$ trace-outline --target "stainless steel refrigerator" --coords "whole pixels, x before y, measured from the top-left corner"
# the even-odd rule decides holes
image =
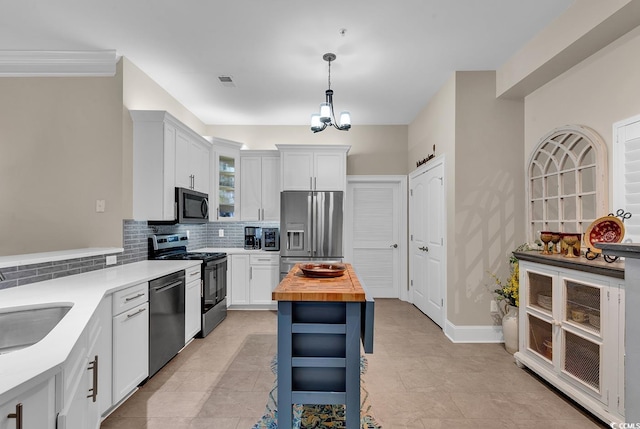
[[[281,238],[280,261],[280,278],[282,279],[297,262],[327,261],[341,261],[343,257],[342,239],[343,229],[343,191],[282,191],[281,196],[281,221],[280,234]]]

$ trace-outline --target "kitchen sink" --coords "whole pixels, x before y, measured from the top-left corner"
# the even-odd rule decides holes
[[[48,304],[44,306],[26,308],[24,307],[17,309],[0,310],[0,354],[3,354],[22,349],[30,346],[40,341],[58,324],[71,308],[71,304],[63,303],[65,304]]]

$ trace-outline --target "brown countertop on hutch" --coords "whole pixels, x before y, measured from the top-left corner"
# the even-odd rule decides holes
[[[624,262],[618,261],[610,263],[605,261],[601,256],[593,260],[589,260],[582,256],[574,258],[568,258],[563,255],[558,254],[550,255],[543,255],[538,251],[528,251],[524,252],[513,252],[513,255],[520,260],[544,264],[564,268],[572,269],[594,274],[602,275],[620,279],[624,279]]]
[[[300,264],[296,264],[276,288],[272,293],[272,299],[278,301],[316,301],[339,302],[365,302],[365,292],[360,283],[355,273],[351,264],[345,264],[346,269],[343,275],[335,278],[312,278],[304,276],[300,268]]]

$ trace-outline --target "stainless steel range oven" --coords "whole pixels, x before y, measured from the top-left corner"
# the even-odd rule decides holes
[[[199,336],[203,337],[209,334],[226,317],[227,311],[227,257],[226,253],[192,252],[187,252],[188,238],[186,233],[177,233],[173,234],[161,234],[153,235],[150,239],[150,259],[159,260],[202,260],[201,277],[201,329]]]

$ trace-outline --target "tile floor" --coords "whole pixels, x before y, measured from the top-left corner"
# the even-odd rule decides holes
[[[557,428],[568,429],[609,427],[594,419],[530,373],[515,366],[513,359],[500,344],[453,344],[443,335],[442,330],[412,305],[394,299],[377,299],[376,304],[374,354],[368,356],[369,368],[365,378],[374,416],[385,429],[478,428]],[[195,340],[101,424],[101,429],[166,429],[250,429],[262,415],[274,377],[268,365],[275,353],[276,313],[269,311],[230,311],[226,320],[204,339]],[[264,334],[263,344],[253,350],[243,350],[244,359],[235,359],[248,335]]]

